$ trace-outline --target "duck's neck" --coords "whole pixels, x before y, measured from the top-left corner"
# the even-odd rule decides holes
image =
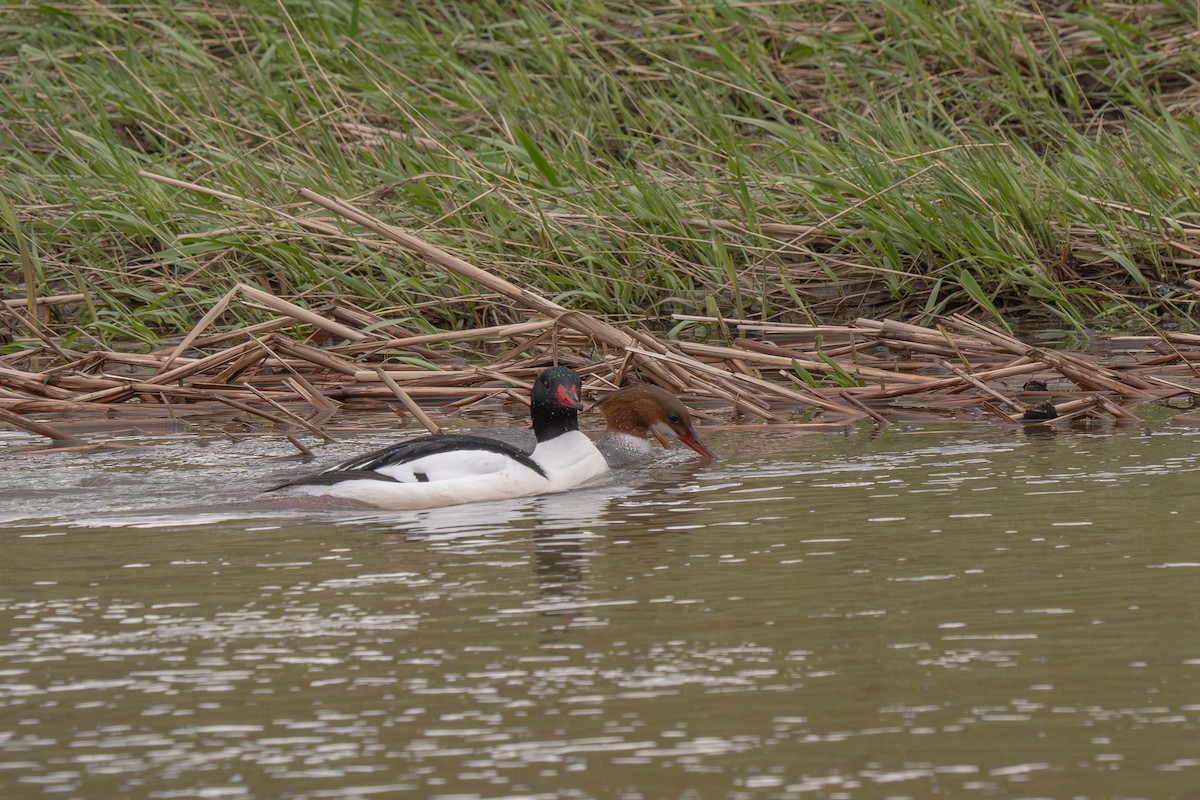
[[[651,454],[652,448],[649,442],[644,438],[623,432],[608,430],[601,437],[597,443],[597,447],[604,456],[610,466],[623,466],[643,460]]]
[[[566,409],[558,406],[541,409],[539,413],[533,415],[533,426],[536,439],[538,443],[547,442],[567,433],[578,430],[578,413],[572,409]]]

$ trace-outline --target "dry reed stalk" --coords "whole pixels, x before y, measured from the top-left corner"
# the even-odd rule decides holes
[[[67,294],[63,295],[37,296],[34,300],[36,306],[45,306],[64,305],[82,303],[86,303],[86,296],[83,294]],[[7,308],[27,308],[29,302],[24,298],[19,299],[9,299],[1,301]]]
[[[361,365],[332,353],[307,344],[287,339],[277,335],[272,335],[269,339],[269,345],[274,350],[297,359],[352,377],[362,369]]]
[[[236,290],[242,295],[256,301],[278,313],[312,325],[339,337],[355,341],[372,338],[371,334],[342,325],[267,292],[245,284],[238,284]]]
[[[534,348],[546,342],[546,340],[553,337],[554,330],[545,330],[530,338],[505,351],[488,363],[489,367],[496,368],[505,363],[511,361],[521,354],[528,352]]]
[[[1189,386],[1163,378],[1159,376],[1147,376],[1147,380],[1152,383],[1171,388],[1175,390],[1172,394],[1167,396],[1176,396],[1179,394],[1200,394],[1200,387],[1194,386]]]
[[[440,385],[449,383],[453,384],[466,382],[478,379],[480,373],[477,369],[453,370],[388,369],[386,364],[369,369],[360,369],[353,374],[354,380],[361,382],[371,382],[381,380],[389,380],[400,383],[422,382],[426,384],[434,383]],[[386,379],[380,375],[387,375]]]
[[[669,360],[665,360],[660,364],[657,359],[648,363],[643,359],[638,362],[640,367],[649,368],[666,388],[673,392],[680,392],[687,388],[690,377],[687,370]],[[645,332],[631,330],[630,335],[635,343],[656,354],[661,355],[670,352],[667,346]],[[639,354],[637,348],[627,347],[626,352],[632,353],[635,357]]]
[[[293,327],[300,323],[295,319],[284,317],[277,317],[270,320],[246,326],[233,330],[200,337],[191,343],[193,348],[208,348],[235,339],[256,336],[260,334],[273,332],[282,328]],[[177,348],[173,347],[153,351],[151,356],[157,358],[172,351]],[[175,360],[185,360],[180,357]]]
[[[231,398],[214,395],[213,399],[218,402],[257,417],[273,422],[283,428],[285,433],[285,438],[307,457],[313,457],[312,451],[290,435],[286,428],[288,420],[261,409],[257,409],[250,405]]]
[[[1046,366],[1025,356],[1020,356],[1008,361],[979,369],[972,373],[977,380],[1001,380],[1012,377],[1020,377],[1049,371]],[[948,389],[950,394],[966,391],[966,385]],[[1010,354],[1002,354],[1007,357]]]
[[[232,299],[238,291],[237,286],[218,300],[166,358],[159,369],[160,372],[169,369],[174,360],[190,347],[203,331],[224,312]]]
[[[0,423],[6,423],[12,426],[34,434],[44,436],[58,442],[80,442],[77,437],[64,433],[53,427],[44,423],[28,419],[13,411],[0,407]]]
[[[43,369],[38,374],[45,376],[70,376],[76,373],[85,373],[92,369],[102,369],[107,359],[107,353],[101,352],[92,352],[64,364]]]
[[[356,327],[377,337],[396,339],[409,338],[417,335],[414,331],[350,303],[343,298],[336,298],[317,309],[326,312],[337,321]],[[410,344],[404,349],[428,359],[437,358],[439,352],[416,344]]]
[[[715,317],[700,315],[672,314],[671,319],[677,321],[691,321],[722,324],[746,332],[766,332],[816,338],[824,336],[849,335],[864,333],[862,329],[852,326],[820,326],[798,325],[794,323],[776,323],[738,318]]]
[[[386,335],[396,338],[416,335],[414,331],[393,320],[389,320],[350,302],[344,297],[335,297],[318,307],[314,312],[325,314],[337,322],[359,329],[374,328],[369,332],[382,338]]]
[[[489,367],[477,367],[475,371],[481,376],[511,386],[517,386],[527,392],[531,390],[535,379],[537,370],[512,370],[506,373]]]
[[[465,386],[443,387],[410,386],[405,388],[405,392],[415,398],[434,400],[452,400],[480,396],[490,396],[508,391],[508,387],[486,386]],[[331,385],[325,392],[327,397],[336,398],[361,399],[366,398],[374,399],[395,397],[394,393],[381,381],[370,383],[340,383]]]
[[[87,392],[124,386],[126,382],[121,379],[90,375],[68,375],[52,376],[53,383],[56,387],[74,392]]]
[[[147,378],[144,382],[154,384],[164,384],[176,381],[180,381],[203,372],[217,366],[222,366],[235,361],[250,353],[256,353],[257,345],[255,339],[228,348],[208,356],[193,360],[189,363]]]
[[[144,395],[155,398],[175,397],[199,401],[210,399],[219,400],[223,398],[245,396],[249,394],[256,394],[256,390],[246,386],[197,382],[186,386],[168,386],[139,382],[135,382],[127,385],[127,390],[134,395]],[[294,393],[277,389],[269,392],[275,399],[294,401],[296,398]]]
[[[932,345],[950,346],[957,351],[967,350],[994,351],[994,347],[987,341],[978,337],[960,335],[950,340],[948,333],[940,329],[930,329],[886,318],[878,323],[863,319],[855,322],[866,327],[877,328],[880,338],[887,338],[902,341],[909,341]]]
[[[888,427],[892,423],[886,418],[848,392],[840,392],[839,395],[844,401],[866,414],[878,423],[882,427]]]
[[[502,393],[510,399],[519,405],[523,405],[527,408],[532,407],[531,399],[527,392],[519,392],[511,388],[505,388]]]
[[[790,368],[796,363],[807,371],[824,374],[833,370],[828,363],[786,355],[774,355],[721,346],[687,342],[680,344],[680,348],[686,353],[693,355],[704,355],[712,358],[725,359],[738,359],[767,366]],[[860,378],[877,380],[883,383],[889,382],[926,383],[926,378],[860,365],[845,365],[845,371]]]
[[[851,418],[850,420],[819,423],[790,423],[786,422],[774,423],[770,426],[770,430],[815,431],[845,431],[851,428],[856,420]],[[760,424],[739,424],[723,423],[705,426],[705,430],[750,430],[761,431],[764,427]]]
[[[46,398],[29,398],[0,396],[0,407],[18,413],[65,413],[96,412],[107,413],[112,410],[112,406],[89,403],[81,403],[65,400]]]
[[[1200,347],[1200,334],[1192,334],[1176,332],[1162,332],[1158,337],[1170,343],[1194,347]],[[1195,281],[1191,282],[1200,284],[1200,282]]]
[[[5,304],[0,304],[0,316],[6,316],[16,320],[18,326],[26,329],[37,339],[54,352],[63,360],[71,360],[71,356],[56,343],[50,331],[34,317],[27,314],[21,309],[27,305],[27,301],[22,301],[17,305],[10,306]]]
[[[777,423],[783,421],[780,417],[772,412],[765,406],[758,403],[741,392],[729,390],[697,376],[693,376],[693,381],[705,394],[726,400],[730,403],[733,410],[742,413],[748,413],[772,423]]]
[[[1051,418],[1043,419],[1023,419],[1019,421],[1021,425],[1030,426],[1057,426],[1084,416],[1094,414],[1098,404],[1094,403],[1087,403],[1084,407],[1076,408],[1069,412]]]
[[[627,352],[621,356],[619,363],[615,368],[610,366],[612,370],[612,385],[616,388],[622,386],[633,362],[634,354]]]
[[[985,410],[999,417],[1006,423],[1014,425],[1020,424],[1020,420],[1009,415],[999,408],[984,400],[980,405]]]
[[[277,409],[285,418],[306,429],[312,433],[328,442],[332,442],[337,441],[308,421],[300,417],[269,396],[251,386],[245,387],[260,399]],[[260,416],[263,414],[259,411]]]
[[[148,378],[134,379],[125,379],[120,376],[107,376],[121,381],[125,385],[100,390],[75,397],[78,402],[118,402],[126,400],[138,391],[156,391],[156,389],[147,389],[133,390],[132,386],[160,386],[192,376],[214,366],[224,364],[240,357],[255,348],[255,342],[246,342],[166,372],[161,372]]]
[[[398,384],[389,374],[379,368],[376,372],[378,379],[382,381],[423,426],[432,434],[441,434],[441,429]]]
[[[601,344],[623,350],[634,344],[634,337],[599,319],[568,309],[459,258],[394,226],[389,225],[345,202],[329,199],[307,189],[300,189],[301,196],[334,213],[349,219],[439,266],[513,300],[545,317],[553,318],[558,324],[572,329]],[[660,373],[655,377],[666,378],[666,371],[649,360],[644,366],[650,371]]]
[[[811,348],[799,354],[811,361],[818,351],[825,356],[836,360],[848,357],[856,363],[860,361],[871,361],[881,368],[885,368],[888,364],[882,359],[869,356],[864,353],[878,345],[876,340],[862,340],[839,345],[835,343],[813,341]],[[773,344],[744,339],[734,339],[733,345],[739,348],[774,355],[786,356],[789,354],[796,355],[795,349]]]
[[[980,337],[992,342],[1002,349],[1015,354],[1027,356],[1051,367],[1086,390],[1107,390],[1121,395],[1137,397],[1141,395],[1140,389],[1122,381],[1116,373],[1065,353],[1055,353],[1024,344],[1017,340],[956,314],[948,318],[949,323],[958,328],[968,330]]]
[[[524,334],[542,330],[553,325],[555,320],[546,319],[514,324],[458,331],[451,331],[370,342],[357,343],[336,348],[337,352],[348,354],[368,354],[383,349],[406,349],[416,345],[439,344],[455,341],[495,338],[502,340]]]
[[[1062,403],[1056,403],[1052,404],[1055,410],[1057,417],[1061,417],[1072,414],[1076,412],[1090,409],[1095,407],[1100,404],[1100,396],[1097,394],[1089,394],[1087,396]]]
[[[914,352],[948,358],[954,358],[959,356],[961,352],[944,344],[940,345],[905,339],[881,338],[875,343],[893,350]]]
[[[1133,414],[1118,404],[1107,398],[1103,397],[1098,397],[1099,403],[1115,418],[1119,420],[1131,423],[1136,423],[1141,421],[1137,415]]]
[[[0,367],[0,386],[18,391],[22,391],[44,397],[62,400],[75,398],[74,393],[51,384],[49,377],[36,373],[30,373],[6,367]]]
[[[623,348],[631,343],[628,335],[602,321],[576,313],[476,266],[472,265],[429,243],[398,228],[387,224],[346,202],[327,198],[307,189],[300,189],[300,195],[305,199],[366,228],[441,267],[484,286],[546,316],[557,320],[614,347]]]
[[[700,362],[694,362],[696,366],[709,375],[709,379],[720,384],[725,391],[731,391],[735,396],[748,386],[753,386],[767,396],[773,395],[791,402],[807,406],[815,406],[837,413],[848,413],[846,408],[815,394],[807,394],[748,375],[732,374]],[[657,353],[631,348],[633,352],[653,358],[659,358],[665,360],[673,360],[679,357],[669,353]]]
[[[148,353],[150,354],[130,353],[115,351],[103,351],[90,354],[94,361],[91,365],[102,365],[106,367],[116,364],[128,366],[151,368],[157,370],[163,361],[163,354]],[[180,357],[175,360],[181,365],[194,363],[198,358]]]
[[[1170,366],[1179,365],[1181,362],[1186,364],[1196,358],[1200,358],[1199,354],[1184,353],[1176,351],[1166,355],[1162,355],[1152,359],[1141,361],[1123,368],[1121,371],[1141,369],[1148,369],[1153,367]]]
[[[265,361],[273,358],[273,354],[268,351],[262,352],[251,351],[236,360],[211,379],[214,383],[234,383],[246,372],[252,368],[262,366]]]
[[[314,387],[298,372],[284,379],[283,383],[303,398],[319,413],[324,415],[327,420],[340,406],[326,397]]]
[[[893,389],[873,390],[857,396],[866,399],[875,399],[896,398],[924,392],[952,391],[963,386],[963,381],[959,376],[947,378],[930,378],[924,384],[901,387]],[[1046,365],[1030,361],[1030,363],[1012,365],[975,373],[975,378],[982,381],[994,379],[1042,372],[1046,370]]]
[[[946,362],[939,360],[936,363],[973,386],[980,391],[998,400],[1018,413],[1024,413],[1026,407],[986,385],[985,383],[964,370]]]

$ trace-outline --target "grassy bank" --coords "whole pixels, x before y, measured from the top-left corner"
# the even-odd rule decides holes
[[[154,341],[189,330],[222,294],[241,281],[311,304],[342,294],[416,331],[504,322],[515,318],[503,302],[412,257],[344,234],[340,223],[297,198],[300,187],[344,199],[571,308],[667,326],[673,312],[812,322],[885,315],[911,319],[956,310],[991,319],[1033,311],[1065,326],[1188,323],[1200,288],[1200,26],[1195,2],[1078,4],[877,2],[616,4],[596,2],[512,3],[198,2],[16,4],[0,10],[0,189],[11,212],[0,216],[0,287],[5,298],[82,292],[86,302],[56,311],[55,329],[107,341]],[[256,311],[239,306],[224,321],[250,324]]]

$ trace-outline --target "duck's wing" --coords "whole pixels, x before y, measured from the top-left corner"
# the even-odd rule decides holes
[[[329,471],[301,476],[273,486],[265,491],[270,492],[294,486],[329,486],[351,480],[370,480],[393,483],[401,482],[395,478],[381,473],[365,470],[345,470],[336,472]]]
[[[494,429],[483,429],[473,430],[470,435],[503,442],[516,448],[527,454],[531,454],[535,448],[537,443],[535,435],[532,429],[524,428],[496,428]]]
[[[489,456],[506,457],[545,477],[545,472],[526,452],[508,443],[484,437],[466,434],[438,434],[410,440],[354,458],[323,470],[321,474],[354,471],[375,471],[391,466],[410,465],[420,459],[425,459],[435,456],[460,455],[469,460],[472,452],[481,452],[485,461],[494,461]]]
[[[517,464],[544,478],[546,474],[543,468],[525,452],[509,444],[482,437],[463,434],[440,434],[416,438],[339,463],[315,474],[297,477],[276,486],[271,490],[292,486],[331,485],[345,481],[364,480],[410,483],[420,483],[455,479],[498,472]]]

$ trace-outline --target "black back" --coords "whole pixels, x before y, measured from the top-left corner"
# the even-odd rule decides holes
[[[371,471],[383,467],[401,464],[432,455],[460,450],[482,450],[507,456],[545,477],[544,471],[527,453],[507,443],[483,437],[466,434],[436,434],[408,440],[349,460],[324,470],[321,474],[352,471]]]
[[[546,477],[544,470],[524,451],[501,441],[465,434],[438,434],[416,438],[339,463],[316,474],[300,477],[272,488],[301,485],[332,485],[343,481],[369,479],[395,482],[394,478],[375,472],[378,468],[402,464],[432,455],[463,450],[482,450],[503,455],[523,465],[541,476]],[[417,479],[420,483],[423,479],[418,472]]]

